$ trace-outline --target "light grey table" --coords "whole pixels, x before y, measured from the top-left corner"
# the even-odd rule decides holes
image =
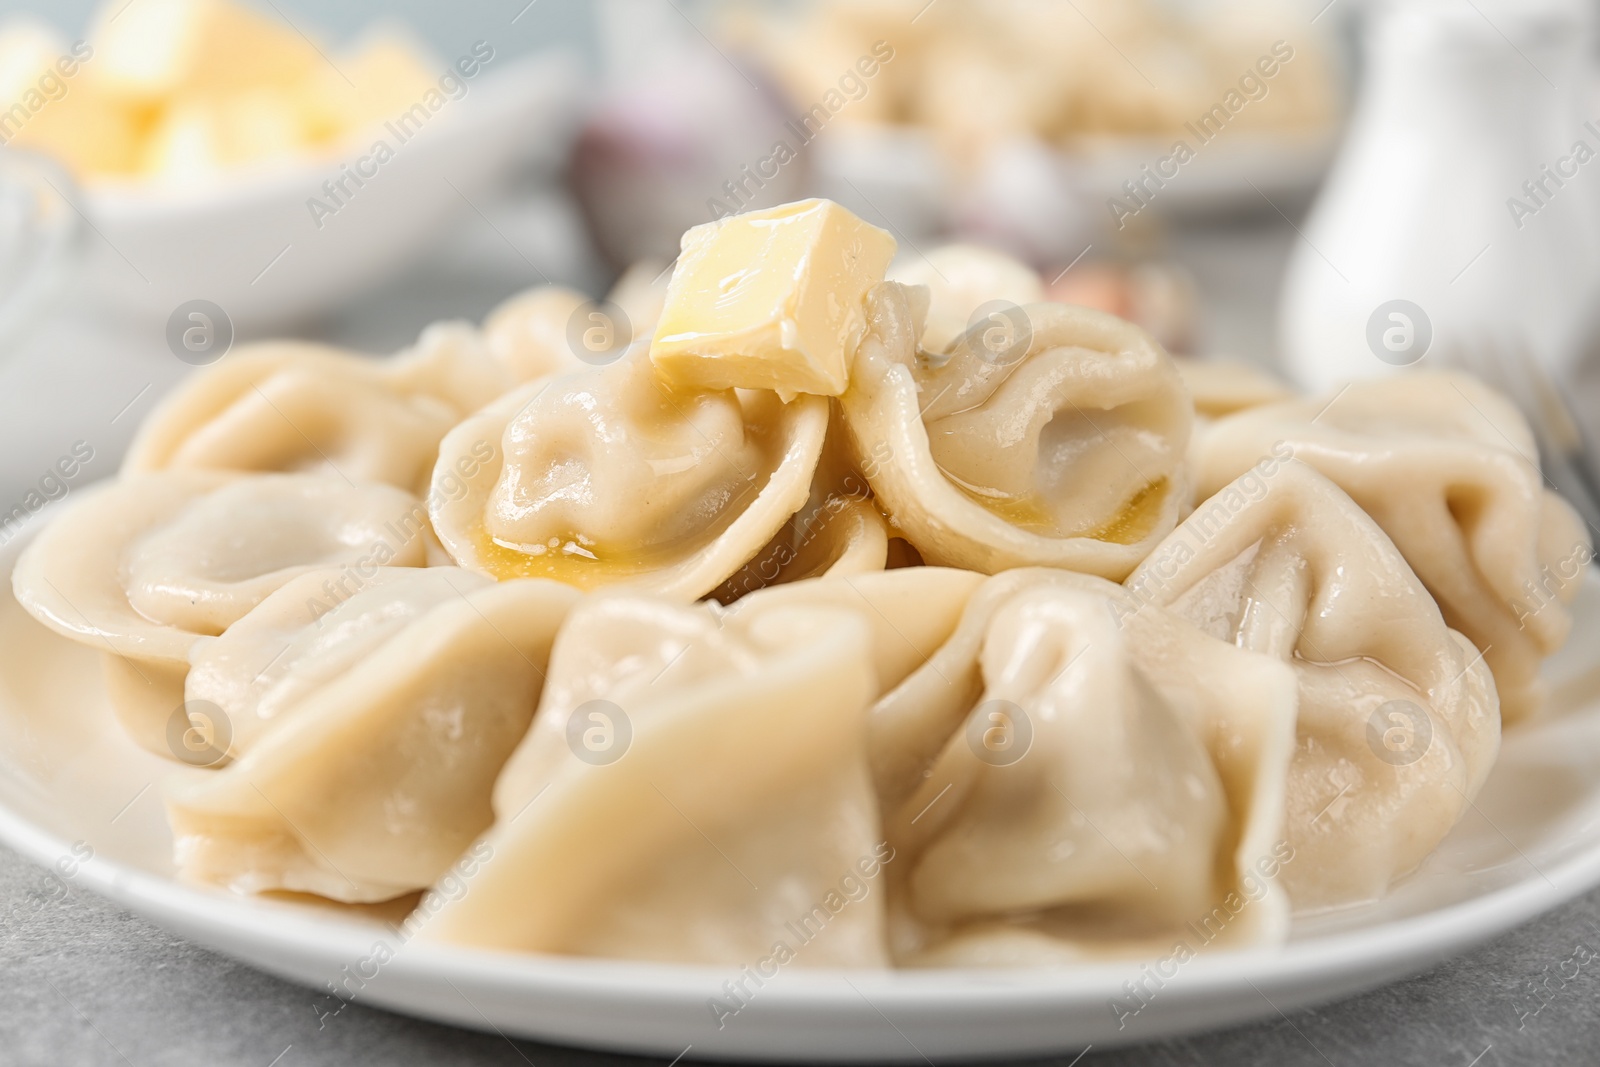
[[[76,888],[62,901],[42,871],[0,848],[0,1065],[291,1067],[373,1064],[591,1064],[624,1059],[453,1029],[354,1004],[328,1020],[319,1020],[320,997],[185,942]],[[1580,943],[1600,951],[1600,897],[1598,892],[1421,977],[1335,1005],[1188,1040],[1123,1050],[1090,1050],[1078,1064],[1263,1065],[1429,1064],[1453,1067],[1600,1063],[1600,977],[1586,970],[1564,985],[1552,977]],[[163,349],[158,330],[104,323],[69,291],[45,326],[0,369],[0,502],[11,502],[76,439],[90,440],[98,452],[92,477],[110,473],[138,417],[185,369]],[[599,272],[584,256],[559,205],[533,202],[498,218],[496,232],[466,226],[428,272],[409,275],[312,332],[379,351],[401,345],[432,317],[479,317],[497,299],[534,280],[526,255],[550,275],[593,287]],[[1274,290],[1294,233],[1283,226],[1254,223],[1176,237],[1175,250],[1201,283],[1209,349],[1263,360],[1270,349]]]

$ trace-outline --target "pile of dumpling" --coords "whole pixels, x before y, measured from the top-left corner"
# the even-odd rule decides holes
[[[27,548],[14,571],[16,596],[44,624],[105,653],[108,695],[124,729],[146,749],[185,761],[165,789],[181,875],[243,893],[297,891],[350,903],[418,899],[407,929],[425,940],[522,951],[755,966],[1020,965],[1283,940],[1292,914],[1373,899],[1426,858],[1472,802],[1496,759],[1502,725],[1540,708],[1539,661],[1563,642],[1590,542],[1571,508],[1544,488],[1528,426],[1507,402],[1466,376],[1418,372],[1308,400],[1236,368],[1179,365],[1137,328],[1108,314],[1042,302],[1040,280],[1020,264],[969,248],[944,249],[892,271],[893,239],[828,201],[807,201],[691,229],[669,282],[632,273],[603,304],[551,287],[513,298],[479,327],[442,323],[387,361],[299,343],[257,344],[195,374],[146,421],[118,480],[81,495]]]

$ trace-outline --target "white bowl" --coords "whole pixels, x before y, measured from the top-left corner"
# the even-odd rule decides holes
[[[464,98],[447,102],[412,138],[402,143],[382,126],[350,137],[335,151],[196,189],[165,188],[146,183],[107,183],[88,186],[79,199],[94,232],[87,235],[89,271],[96,288],[115,305],[144,318],[165,320],[178,305],[200,298],[217,303],[239,327],[280,324],[310,317],[378,284],[413,261],[451,219],[470,212],[520,165],[532,148],[543,149],[547,160],[563,158],[575,129],[582,82],[578,63],[566,54],[550,53],[485,72]],[[333,214],[316,218],[307,202],[316,197],[330,204],[322,183],[340,176],[341,164],[354,164],[381,135],[395,151],[359,189]]]

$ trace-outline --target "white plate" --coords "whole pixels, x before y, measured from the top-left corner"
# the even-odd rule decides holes
[[[1124,182],[1144,180],[1151,210],[1157,215],[1201,216],[1249,209],[1271,211],[1269,204],[1302,200],[1319,184],[1332,161],[1341,131],[1336,127],[1269,133],[1237,133],[1204,146],[1157,189],[1140,172],[1171,153],[1174,137],[1104,136],[1062,151],[1036,141],[1008,146],[990,163],[976,189],[961,190],[947,161],[926,130],[914,127],[854,123],[834,128],[816,141],[812,157],[819,194],[856,207],[867,219],[887,219],[893,228],[913,240],[932,240],[953,229],[959,232],[1001,217],[1029,231],[1027,247],[1037,255],[1072,258],[1095,233],[1117,228],[1109,201],[1119,199],[1129,211],[1139,206],[1124,190]],[[1042,219],[1053,220],[1055,234],[1034,234]],[[981,227],[976,235],[992,241],[1006,237]]]
[[[1203,955],[1184,965],[1122,1029],[1109,1003],[1142,973],[1138,963],[1023,971],[935,971],[915,973],[788,971],[769,981],[719,1030],[708,1004],[736,974],[731,969],[650,965],[405,946],[373,909],[243,899],[175,883],[158,785],[172,765],[133,748],[111,722],[101,697],[96,653],[46,633],[10,597],[9,574],[21,539],[0,553],[0,840],[67,879],[183,936],[290,980],[315,987],[342,977],[355,1000],[465,1026],[556,1042],[692,1058],[891,1060],[1060,1053],[1217,1027],[1339,998],[1425,968],[1600,884],[1600,669],[1593,652],[1600,637],[1600,581],[1582,590],[1572,642],[1549,666],[1557,715],[1511,735],[1482,796],[1436,854],[1382,902],[1301,921],[1286,948]]]

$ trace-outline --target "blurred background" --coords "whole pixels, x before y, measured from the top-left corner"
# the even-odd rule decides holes
[[[959,240],[1003,249],[1039,271],[1050,298],[1098,306],[1140,322],[1178,355],[1244,360],[1316,389],[1429,361],[1539,368],[1581,398],[1600,279],[1600,121],[1590,0],[598,0],[342,2],[295,0],[29,0],[0,7],[0,311],[0,499],[9,499],[73,440],[89,439],[112,464],[148,405],[190,368],[170,339],[201,301],[236,340],[283,335],[322,338],[379,354],[404,346],[436,318],[477,318],[514,291],[554,282],[601,294],[629,267],[636,282],[668,271],[683,229],[739,210],[815,195],[832,197],[896,236],[904,259],[937,265],[936,247]]]

